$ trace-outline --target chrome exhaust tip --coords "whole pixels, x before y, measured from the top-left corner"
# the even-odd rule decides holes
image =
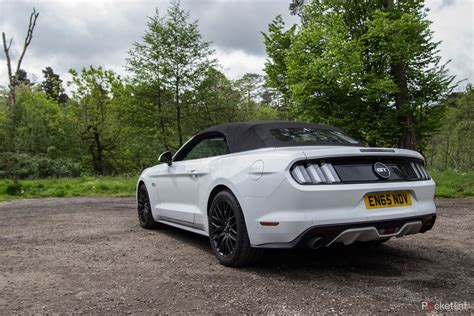
[[[431,229],[432,228],[432,224],[433,223],[429,222],[427,223],[422,227],[421,232],[423,233]]]
[[[307,244],[309,248],[313,249],[317,249],[323,246],[324,245],[324,241],[323,237],[319,236],[317,236],[308,240]]]

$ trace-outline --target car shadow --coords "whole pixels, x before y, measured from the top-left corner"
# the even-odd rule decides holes
[[[176,240],[180,243],[188,245],[195,247],[212,255],[212,253],[209,242],[209,238],[205,236],[191,232],[171,226],[167,225],[162,225],[156,232],[167,236]]]
[[[286,249],[266,249],[262,258],[253,266],[241,268],[246,271],[252,271],[259,274],[289,272],[293,277],[297,277],[296,270],[305,271],[309,270],[321,272],[331,272],[337,274],[343,274],[347,273],[372,276],[389,277],[402,276],[404,269],[416,263],[428,264],[430,260],[418,251],[404,248],[395,240],[382,245],[370,245],[358,243],[348,246],[339,245],[315,250],[306,248]],[[160,228],[159,232],[184,244],[198,248],[213,257],[208,238],[204,236],[193,233],[169,226]]]

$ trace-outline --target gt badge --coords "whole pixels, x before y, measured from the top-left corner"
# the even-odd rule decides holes
[[[376,162],[373,166],[373,170],[377,176],[383,179],[387,179],[389,178],[391,174],[389,169],[385,164],[378,162]]]

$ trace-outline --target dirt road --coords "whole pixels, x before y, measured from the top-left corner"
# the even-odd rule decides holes
[[[438,220],[433,230],[427,233],[393,240],[380,247],[350,247],[309,251],[269,251],[262,262],[253,267],[242,269],[226,268],[218,264],[211,253],[207,238],[171,228],[152,231],[141,230],[136,219],[134,200],[129,198],[77,198],[62,199],[25,200],[0,203],[0,314],[24,313],[177,313],[309,313],[422,312],[422,303],[469,303],[471,313],[474,309],[474,199],[438,200]]]

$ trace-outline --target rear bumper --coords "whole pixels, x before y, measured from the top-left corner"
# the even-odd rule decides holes
[[[335,243],[341,243],[348,245],[356,241],[371,241],[395,237],[399,238],[409,234],[423,233],[429,230],[433,227],[436,220],[436,214],[429,214],[424,216],[411,217],[394,220],[377,221],[371,222],[328,225],[318,226],[311,227],[290,242],[282,243],[272,243],[262,244],[257,247],[264,248],[284,248],[307,247],[309,242],[315,238],[322,237],[322,242],[321,246],[329,246]]]
[[[335,227],[334,232],[339,234],[348,229],[361,228],[368,228],[371,232],[367,231],[361,232],[355,240],[371,240],[389,237],[387,236],[378,237],[372,228],[373,223],[392,223],[409,219],[416,221],[425,219],[436,214],[434,199],[435,184],[432,180],[390,183],[315,185],[300,185],[290,178],[286,178],[267,197],[239,197],[244,214],[251,245],[255,247],[276,247],[283,248],[294,247],[306,235],[321,229],[326,229]],[[407,206],[372,209],[367,209],[364,202],[364,196],[368,193],[399,191],[411,192],[412,205]],[[351,233],[347,232],[345,241],[350,242],[349,235],[354,236],[356,232]],[[278,223],[277,225],[269,226],[261,225],[262,222]],[[415,233],[416,228],[412,228],[403,235]],[[330,235],[326,243],[330,242],[332,237],[338,237]],[[336,242],[345,242],[342,238]],[[403,227],[398,225],[393,227],[398,228]],[[417,231],[421,232],[422,228]]]

